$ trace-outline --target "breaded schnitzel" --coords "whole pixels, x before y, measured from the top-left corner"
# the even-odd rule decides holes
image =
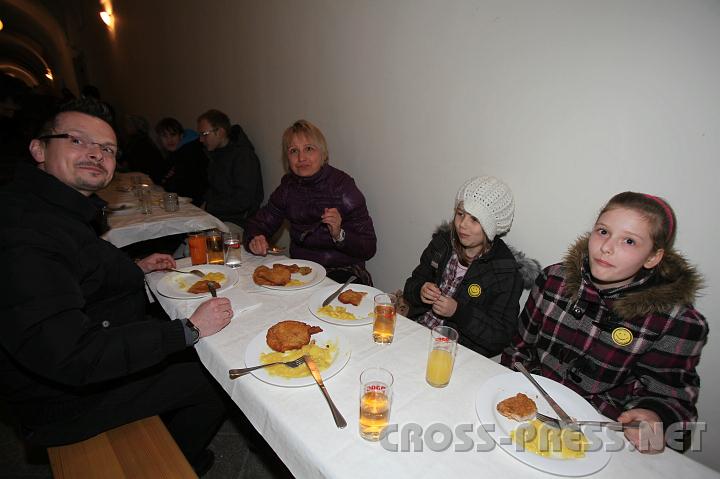
[[[269,328],[266,337],[266,341],[269,347],[278,352],[285,352],[290,350],[297,349],[309,344],[311,335],[323,331],[320,327],[308,325],[302,322],[289,320],[280,322]]]
[[[349,289],[344,291],[339,295],[338,299],[341,303],[346,304],[351,304],[355,306],[359,306],[363,299],[367,294],[367,292],[360,292]]]
[[[198,281],[191,286],[188,290],[189,293],[196,294],[206,293],[209,292],[208,283],[212,283],[216,290],[217,289],[221,288],[221,284],[215,281],[207,280],[202,279]]]
[[[253,280],[257,285],[280,286],[284,286],[291,280],[291,271],[284,265],[275,264],[272,269],[271,269],[264,265],[262,265],[256,268],[253,274]]]
[[[533,419],[536,415],[537,409],[535,402],[523,393],[518,393],[516,396],[508,398],[498,403],[496,408],[502,415],[511,419],[522,422]]]
[[[299,266],[295,264],[288,265],[277,263],[272,265],[272,269],[264,265],[262,265],[256,268],[253,274],[253,279],[255,283],[259,285],[278,286],[284,286],[290,282],[291,278],[291,274],[298,273],[302,275],[306,275],[312,272],[312,268],[305,266]]]

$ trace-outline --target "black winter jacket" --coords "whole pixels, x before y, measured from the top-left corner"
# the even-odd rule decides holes
[[[210,160],[208,164],[208,188],[206,194],[206,210],[221,220],[231,222],[244,227],[246,219],[258,210],[264,197],[262,176],[259,160],[250,141],[243,133],[236,142],[230,142],[225,146],[208,153]]]
[[[5,280],[0,291],[0,393],[17,409],[24,426],[48,424],[82,409],[87,403],[89,395],[116,380],[159,363],[168,355],[186,347],[184,331],[180,321],[148,320],[144,314],[144,284],[142,271],[125,253],[98,237],[90,222],[99,214],[93,201],[38,168],[23,164],[18,167],[15,181],[0,189],[0,261],[5,270]]]
[[[193,205],[201,207],[204,202],[207,184],[208,157],[199,140],[193,140],[168,155],[168,161],[172,165],[167,175],[161,183],[164,189],[169,192],[174,192],[181,196],[191,197]]]
[[[445,319],[445,324],[458,330],[460,337],[460,343],[473,350],[488,357],[498,354],[508,345],[517,328],[517,320],[520,306],[519,301],[523,288],[523,281],[513,254],[502,239],[496,239],[489,252],[472,262],[453,296],[458,303],[458,308],[453,316]],[[406,282],[403,295],[410,306],[408,317],[415,320],[431,309],[431,305],[423,303],[420,296],[421,287],[426,282],[432,282],[439,286],[444,272],[452,254],[452,249],[449,230],[443,229],[434,234],[430,243],[422,254],[420,262]]]

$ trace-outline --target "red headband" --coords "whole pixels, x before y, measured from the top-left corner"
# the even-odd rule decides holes
[[[669,223],[669,228],[668,237],[671,237],[674,229],[674,225],[673,216],[672,212],[669,206],[665,201],[658,197],[652,195],[646,194],[642,195],[653,200],[661,206],[665,212]]]

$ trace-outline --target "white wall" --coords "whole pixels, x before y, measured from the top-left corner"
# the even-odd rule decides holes
[[[132,1],[116,2],[117,35],[112,46],[106,36],[84,45],[95,81],[122,110],[146,115],[152,121],[173,114],[192,127],[198,114],[210,107],[219,107],[244,126],[262,158],[266,191],[272,191],[284,170],[279,160],[281,131],[298,117],[318,123],[328,138],[332,163],[353,175],[366,196],[379,238],[378,254],[368,265],[380,289],[401,288],[436,224],[450,215],[454,193],[465,177],[488,173],[503,178],[514,190],[517,205],[515,223],[507,240],[546,265],[559,259],[570,242],[590,227],[600,206],[613,194],[628,189],[662,195],[673,205],[679,218],[678,246],[706,275],[708,287],[697,305],[710,320],[711,336],[699,370],[703,381],[699,407],[701,419],[710,423],[697,459],[720,470],[720,407],[720,384],[711,370],[720,363],[720,347],[715,339],[720,262],[714,248],[720,243],[718,229],[720,134],[720,2],[715,0],[657,1],[472,0],[445,2],[425,0],[363,1]]]

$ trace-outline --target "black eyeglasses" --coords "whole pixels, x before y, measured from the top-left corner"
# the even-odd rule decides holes
[[[43,135],[37,138],[38,140],[61,139],[67,139],[74,148],[82,150],[87,150],[96,145],[100,149],[102,153],[110,158],[115,158],[118,154],[118,149],[117,145],[111,144],[103,144],[96,142],[94,142],[88,138],[80,135],[74,135],[67,133],[59,133],[57,134]]]
[[[212,128],[214,129],[199,132],[199,136],[204,137],[208,136],[208,135],[217,131],[219,129],[217,128]]]

